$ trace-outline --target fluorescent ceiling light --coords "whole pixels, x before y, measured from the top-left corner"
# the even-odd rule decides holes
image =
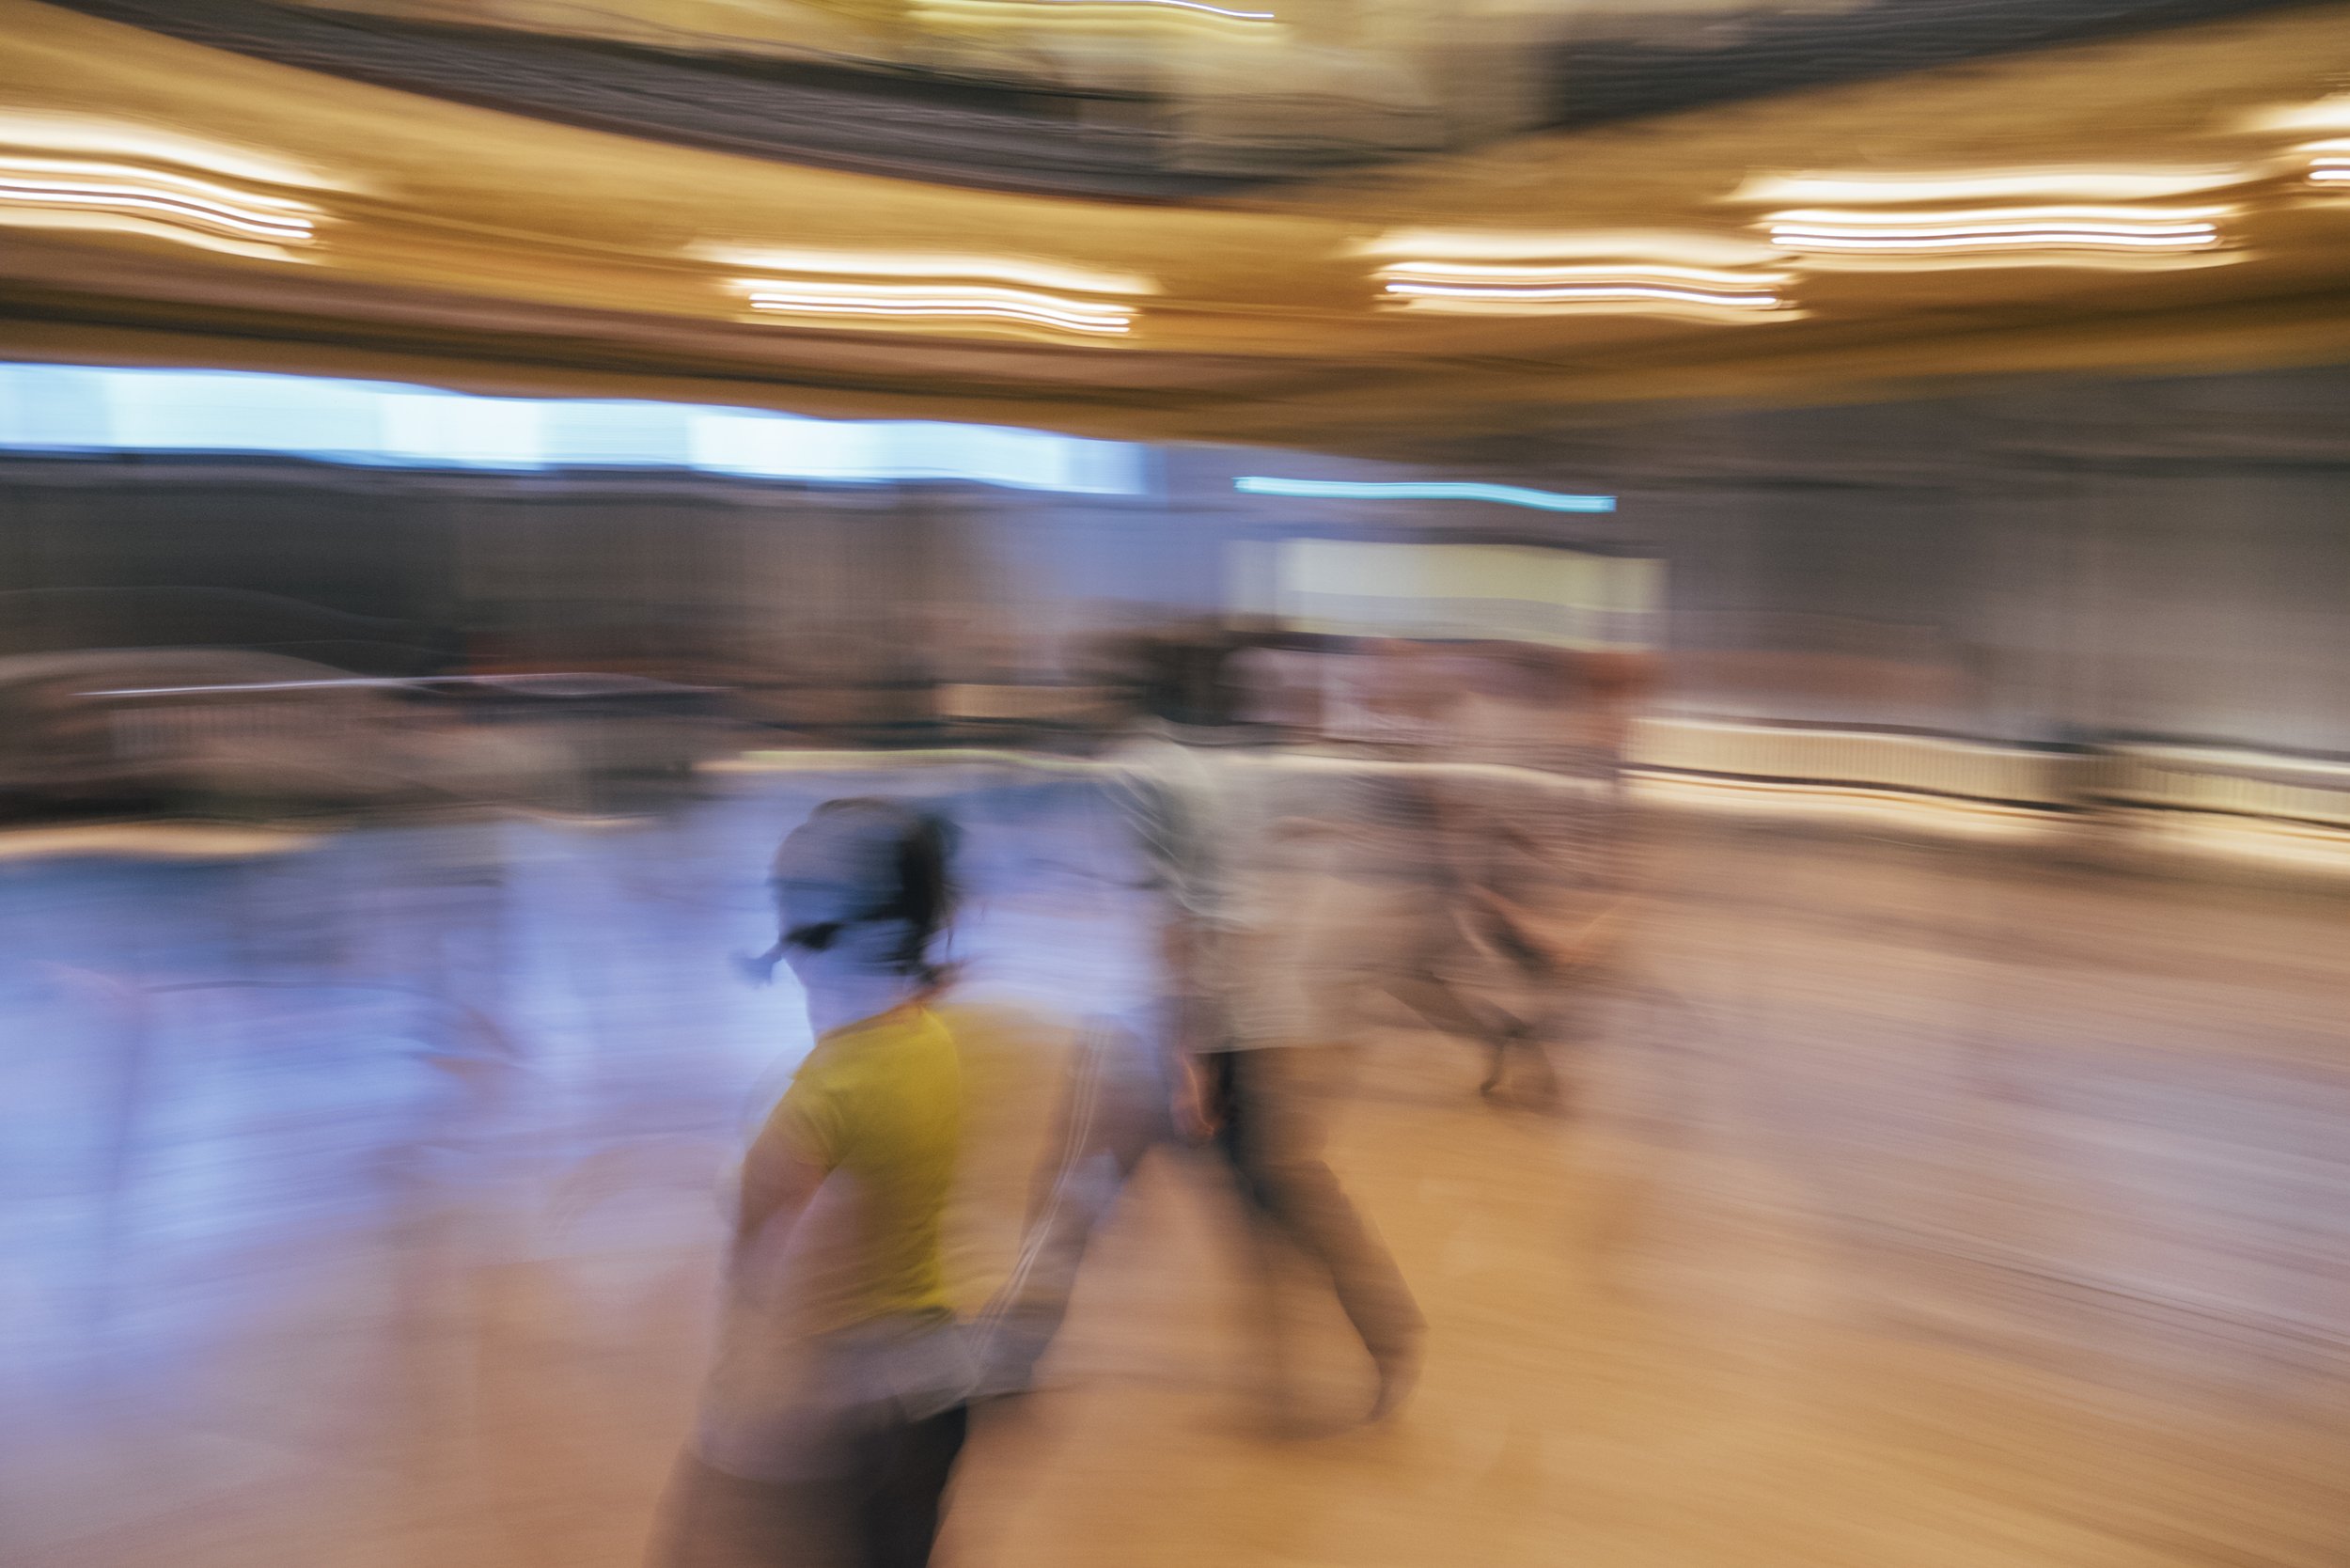
[[[2350,185],[2350,140],[2332,140],[2309,144],[2295,149],[2310,157],[2307,178],[2311,182],[2322,185]]]
[[[313,236],[313,221],[295,204],[258,198],[211,182],[135,168],[75,161],[0,157],[0,204],[71,211],[128,212],[164,222],[278,243],[305,243]]]
[[[1405,261],[1382,268],[1385,292],[1415,304],[1535,308],[1581,306],[1636,309],[1661,305],[1742,311],[1778,310],[1785,303],[1768,285],[1785,281],[1780,274],[1761,275],[1678,267],[1545,266],[1440,261]]]
[[[1629,280],[1531,287],[1471,287],[1396,279],[1386,284],[1386,292],[1412,303],[1534,308],[1580,305],[1631,309],[1652,305],[1737,310],[1776,310],[1785,303],[1777,295],[1768,291],[1731,292]]]
[[[1222,7],[1198,0],[919,0],[923,9],[958,9],[967,14],[1000,15],[1010,11],[1073,14],[1084,20],[1151,16],[1154,13],[1176,19],[1197,17],[1209,20],[1259,24],[1275,22],[1277,16],[1272,11]]]
[[[1558,512],[1607,513],[1617,509],[1613,496],[1557,493],[1507,485],[1469,481],[1363,481],[1302,479],[1264,477],[1243,477],[1234,479],[1234,488],[1243,493],[1321,499],[1425,499],[1477,500]]]
[[[2277,107],[2257,112],[2239,122],[2239,129],[2255,132],[2350,132],[2350,93],[2342,93],[2302,104]]]
[[[356,189],[354,182],[288,159],[130,121],[75,114],[11,110],[0,112],[0,147],[21,150],[157,163],[238,180],[285,187],[347,190]]]
[[[1609,264],[1505,264],[1445,260],[1405,260],[1379,269],[1383,277],[1459,283],[1529,286],[1621,279],[1630,275],[1692,285],[1743,286],[1785,281],[1784,275],[1668,265]]]
[[[1157,279],[1142,274],[1094,270],[1044,259],[908,252],[863,252],[767,248],[704,243],[689,248],[688,255],[738,267],[780,274],[844,279],[881,279],[950,283],[998,283],[1097,294],[1155,294],[1163,291]]]
[[[825,281],[769,280],[745,285],[753,310],[789,315],[842,316],[885,321],[943,321],[967,319],[1006,321],[1093,335],[1121,335],[1130,330],[1134,316],[1125,308],[1019,290],[976,288],[948,293],[938,285],[861,285]]]
[[[1717,321],[1723,312],[1733,315],[1791,314],[1778,288],[1788,280],[1785,274],[1737,271],[1629,260],[1612,263],[1515,262],[1417,259],[1391,262],[1378,268],[1385,293],[1414,307],[1456,310],[1548,312],[1584,310],[1649,314],[1700,314]]]
[[[1770,262],[1779,257],[1774,249],[1748,237],[1678,230],[1609,230],[1551,231],[1406,229],[1390,231],[1349,246],[1346,255],[1419,260],[1434,258],[1465,262],[1548,261],[1614,259],[1624,265],[1737,266]]]
[[[298,260],[282,247],[307,245],[314,238],[318,210],[305,203],[228,183],[218,178],[101,158],[64,156],[0,149],[0,225],[133,233],[218,251],[276,260]]]
[[[2208,249],[2218,243],[2220,234],[2213,220],[2234,210],[2217,207],[2173,209],[2049,206],[1913,212],[1818,210],[1792,211],[1771,214],[1765,221],[1773,243],[1794,252],[1941,256],[1986,255],[2014,257],[2038,252],[2178,252]]]
[[[1738,202],[1826,202],[1888,203],[1979,200],[2010,197],[2071,197],[2086,200],[2133,200],[2187,194],[2245,183],[2259,172],[2236,166],[2197,168],[2027,168],[1904,175],[1879,174],[1758,175],[1750,178],[1728,199]]]

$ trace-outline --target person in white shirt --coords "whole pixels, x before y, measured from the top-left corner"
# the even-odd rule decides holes
[[[1035,1263],[1008,1316],[1033,1360],[1051,1338],[1089,1235],[1148,1150],[1179,1138],[1204,1143],[1221,1155],[1259,1238],[1285,1243],[1321,1268],[1369,1355],[1376,1379],[1371,1419],[1389,1413],[1408,1391],[1418,1364],[1425,1324],[1400,1270],[1323,1158],[1322,1090],[1335,1046],[1334,1016],[1311,969],[1318,839],[1279,809],[1276,768],[1201,711],[1196,681],[1152,685],[1128,740],[1105,760],[1107,789],[1156,897],[1162,996],[1152,1017],[1096,1035],[1104,1047],[1072,1098],[1072,1137],[1032,1248]]]

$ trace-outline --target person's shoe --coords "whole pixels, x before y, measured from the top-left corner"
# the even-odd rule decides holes
[[[1404,1403],[1417,1384],[1421,1360],[1418,1341],[1415,1340],[1410,1345],[1373,1357],[1378,1378],[1377,1393],[1366,1419],[1370,1424],[1384,1421]]]

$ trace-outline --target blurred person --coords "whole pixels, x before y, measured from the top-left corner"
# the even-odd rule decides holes
[[[1582,1005],[1594,987],[1628,906],[1621,880],[1621,803],[1611,754],[1598,754],[1589,741],[1594,703],[1583,698],[1573,658],[1545,649],[1508,646],[1482,651],[1460,702],[1449,750],[1469,767],[1435,767],[1403,789],[1425,851],[1423,879],[1431,894],[1386,988],[1435,1028],[1480,1044],[1487,1060],[1480,1092],[1494,1101],[1546,1110],[1565,1108],[1552,1048],[1583,1028]]]
[[[1143,683],[1129,737],[1107,760],[1112,796],[1156,895],[1161,998],[1141,1019],[1097,1021],[1070,1090],[1063,1156],[1046,1186],[1031,1250],[1003,1309],[1010,1348],[997,1370],[1031,1368],[1057,1330],[1086,1245],[1146,1152],[1179,1140],[1210,1148],[1230,1175],[1247,1218],[1261,1280],[1270,1287],[1279,1247],[1288,1247],[1323,1271],[1372,1363],[1376,1383],[1370,1417],[1381,1419],[1403,1398],[1417,1372],[1425,1325],[1399,1269],[1323,1158],[1323,1110],[1340,1041],[1313,970],[1315,864],[1295,848],[1313,838],[1306,823],[1279,814],[1269,770],[1245,753],[1225,723],[1238,697],[1212,651],[1188,643],[1168,649]]]
[[[1227,665],[1227,683],[1235,691],[1235,719],[1271,738],[1292,741],[1320,737],[1324,728],[1329,638],[1264,629],[1248,635],[1232,653]]]
[[[1658,683],[1656,656],[1641,651],[1616,649],[1580,651],[1575,660],[1576,672],[1588,698],[1589,719],[1585,727],[1586,738],[1592,750],[1619,770],[1625,761],[1635,737],[1634,726],[1641,705]]]
[[[780,939],[757,965],[787,963],[804,988],[816,1043],[744,1158],[727,1271],[725,1318],[696,1434],[666,1504],[651,1560],[662,1568],[917,1568],[929,1560],[949,1476],[965,1436],[972,1364],[946,1288],[941,1235],[962,1131],[962,1084],[956,1043],[932,1008],[947,978],[930,956],[954,908],[949,830],[941,820],[895,802],[844,798],[821,807],[783,841],[773,865]]]
[[[1389,991],[1434,1027],[1481,1046],[1486,1069],[1478,1091],[1496,1103],[1549,1111],[1567,1109],[1567,1097],[1553,1059],[1554,1048],[1583,1030],[1581,1005],[1596,984],[1624,914],[1623,895],[1589,887],[1559,865],[1556,802],[1541,801],[1530,788],[1505,789],[1481,779],[1472,800],[1447,800],[1434,808],[1451,820],[1432,832],[1446,861],[1437,874],[1446,893],[1423,925],[1420,941],[1387,982]]]
[[[1323,728],[1326,739],[1392,754],[1419,755],[1445,732],[1451,691],[1445,678],[1444,658],[1434,648],[1402,637],[1385,636],[1356,640],[1332,666],[1325,681],[1330,692]]]

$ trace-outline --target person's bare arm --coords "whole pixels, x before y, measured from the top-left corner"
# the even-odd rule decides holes
[[[823,1165],[780,1126],[771,1123],[752,1145],[742,1166],[739,1199],[731,1248],[733,1256],[741,1258],[771,1231],[788,1236],[828,1173]]]
[[[1174,1005],[1172,1025],[1161,1041],[1167,1057],[1171,1115],[1179,1131],[1194,1142],[1213,1135],[1216,1123],[1198,1055],[1216,1043],[1205,1038],[1214,1025],[1198,991],[1202,980],[1198,970],[1202,943],[1198,927],[1190,918],[1179,917],[1167,921],[1160,931],[1161,956]]]

